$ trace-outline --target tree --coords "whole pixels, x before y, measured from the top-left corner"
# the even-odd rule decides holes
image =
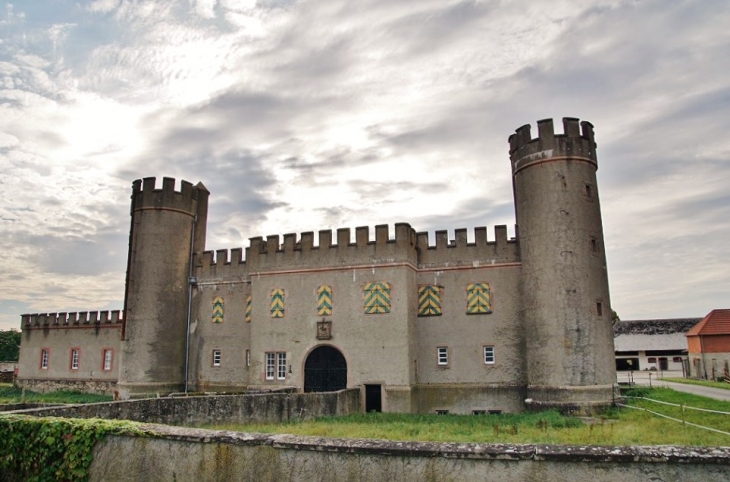
[[[619,315],[617,314],[615,310],[612,310],[612,324],[614,324],[619,321],[620,321]]]
[[[21,332],[12,328],[11,330],[5,331],[0,330],[0,361],[18,361],[19,353],[19,347],[21,340]]]

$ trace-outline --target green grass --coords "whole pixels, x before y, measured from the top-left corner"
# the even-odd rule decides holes
[[[373,413],[323,418],[311,421],[291,422],[278,424],[216,425],[207,428],[250,432],[281,433],[329,437],[448,442],[578,444],[601,445],[685,445],[730,446],[730,436],[715,433],[661,418],[646,412],[632,409],[613,409],[586,424],[582,419],[562,416],[555,412],[490,415],[433,415]],[[664,389],[641,389],[649,398],[717,410],[730,411],[730,402],[717,401]],[[684,416],[687,421],[730,432],[730,415],[722,415],[685,411]],[[629,404],[682,418],[682,409],[630,398]]]
[[[730,383],[724,382],[720,382],[705,380],[701,380],[682,378],[668,378],[660,378],[659,380],[677,383],[681,383],[685,384],[694,385],[704,386],[723,389],[730,390]]]
[[[42,394],[33,392],[26,390],[24,401],[26,403],[65,403],[69,404],[88,403],[104,402],[113,400],[111,396],[100,395],[69,391],[60,391]],[[0,384],[0,404],[12,404],[21,403],[22,395],[22,390],[9,384]]]

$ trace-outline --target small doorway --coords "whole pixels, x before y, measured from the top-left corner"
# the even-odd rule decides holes
[[[365,384],[365,412],[382,412],[382,392],[381,385],[375,385]]]
[[[340,351],[333,347],[329,346],[321,346],[314,349],[308,356],[305,363],[304,392],[325,392],[342,390],[346,388],[347,384],[347,366],[345,358]]]
[[[661,357],[657,360],[659,360],[659,369],[663,371],[668,370],[668,359],[665,357]]]

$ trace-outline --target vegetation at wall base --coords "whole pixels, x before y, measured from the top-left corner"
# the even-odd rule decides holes
[[[0,480],[9,482],[82,481],[87,480],[88,472],[93,456],[92,450],[96,442],[108,434],[145,434],[134,422],[90,419],[37,418],[17,415],[2,415],[0,419]]]
[[[65,403],[69,404],[92,403],[112,401],[113,397],[110,396],[71,391],[60,391],[45,393],[38,393],[26,390],[24,396],[21,388],[13,386],[9,384],[0,384],[0,404],[35,403]]]
[[[358,414],[276,424],[216,425],[205,427],[246,432],[283,433],[326,437],[447,442],[563,444],[568,445],[669,445],[692,446],[730,446],[730,436],[712,432],[662,418],[647,412],[627,408],[621,409],[614,408],[595,418],[587,419],[563,416],[556,412],[508,414],[456,415],[377,413]],[[730,432],[730,416],[689,410],[659,404],[636,398],[629,398],[626,403],[701,425]],[[730,412],[730,402],[723,402],[667,389],[643,387],[627,394],[696,407]]]

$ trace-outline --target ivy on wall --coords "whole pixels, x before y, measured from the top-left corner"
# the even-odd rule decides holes
[[[125,421],[89,419],[38,418],[14,415],[0,416],[0,480],[11,482],[18,481],[85,481],[88,477],[88,471],[93,457],[92,450],[96,442],[102,439],[108,434],[128,434],[145,435],[144,431],[138,428],[137,423]]]

